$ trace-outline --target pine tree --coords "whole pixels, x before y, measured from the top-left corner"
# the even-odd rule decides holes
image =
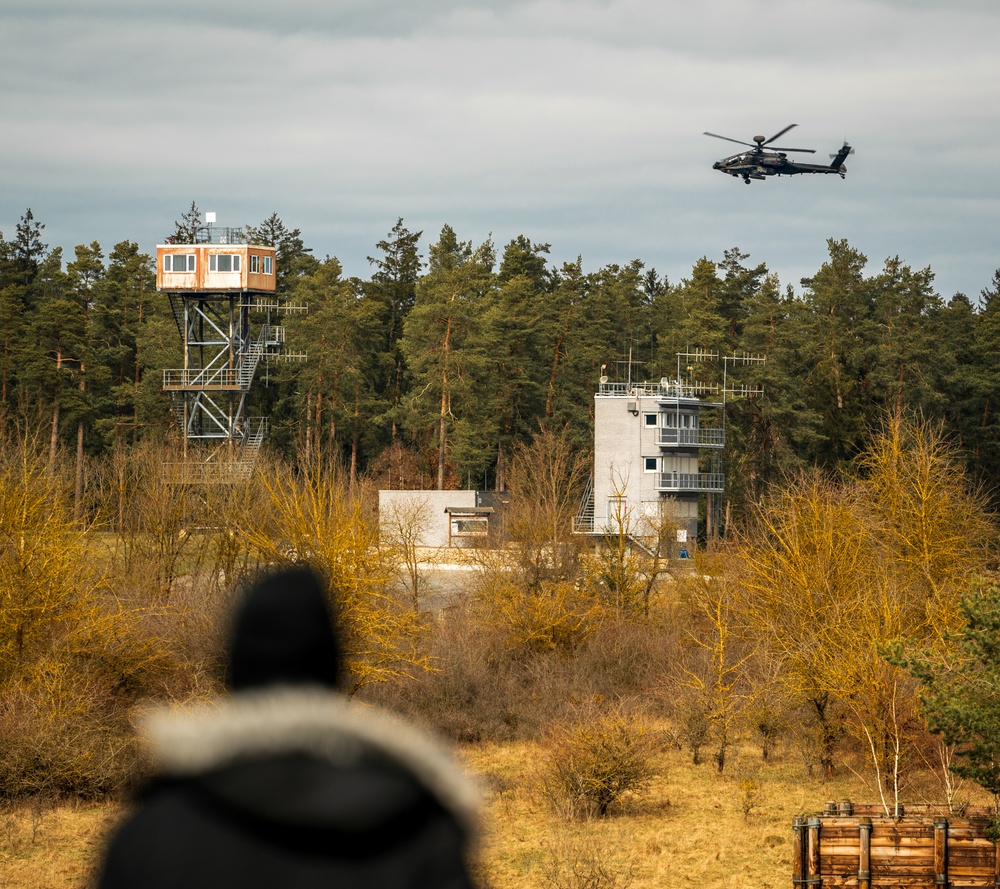
[[[167,243],[188,244],[194,244],[207,241],[207,235],[201,212],[193,200],[190,207],[183,215],[180,221],[176,221],[174,232],[166,237]]]
[[[405,360],[399,345],[404,322],[415,302],[417,285],[422,265],[422,258],[418,251],[418,244],[423,232],[410,232],[399,218],[387,238],[378,242],[376,246],[383,255],[379,258],[368,257],[368,262],[377,268],[371,279],[363,288],[363,298],[375,306],[382,332],[377,342],[381,370],[377,387],[382,399],[377,411],[377,420],[388,429],[390,442],[395,440],[401,413],[400,403],[405,385]]]
[[[889,661],[904,665],[922,684],[921,702],[930,730],[940,734],[946,744],[958,745],[955,762],[950,768],[958,775],[973,781],[993,796],[995,810],[1000,812],[1000,697],[995,693],[1000,684],[1000,586],[977,587],[963,599],[959,609],[963,622],[961,628],[946,638],[944,648],[912,651],[915,646],[897,642],[886,651]],[[989,833],[995,843],[1000,836],[1000,816],[995,815]]]
[[[41,242],[41,233],[45,226],[34,219],[32,211],[29,207],[22,216],[16,227],[14,240],[10,245],[11,272],[15,281],[26,286],[32,284],[47,253],[49,246]]]
[[[75,249],[75,259],[66,265],[69,283],[81,315],[80,343],[76,369],[78,399],[68,420],[75,421],[76,428],[74,513],[77,520],[82,517],[85,436],[88,426],[92,426],[95,418],[95,396],[99,395],[98,389],[104,387],[110,377],[108,370],[99,360],[98,354],[103,344],[100,336],[95,336],[96,320],[95,304],[96,292],[102,284],[105,274],[102,248],[95,240],[89,245],[78,245]]]
[[[400,345],[414,379],[411,428],[415,432],[427,432],[433,426],[433,439],[437,454],[436,481],[438,489],[444,489],[448,480],[449,453],[455,428],[462,422],[468,400],[478,394],[477,385],[482,381],[483,357],[481,349],[480,330],[484,308],[493,285],[495,256],[492,243],[488,241],[473,250],[470,242],[460,242],[452,228],[445,224],[437,243],[430,246],[430,270],[418,283],[415,304],[405,321]],[[459,476],[467,467],[458,466]]]
[[[85,331],[84,312],[72,289],[69,277],[62,269],[62,250],[56,247],[39,267],[34,283],[36,305],[30,316],[27,348],[21,378],[26,400],[34,402],[40,417],[50,417],[50,436],[49,455],[50,465],[54,465],[60,440],[62,412],[65,405],[80,409],[76,381],[84,349]]]
[[[308,354],[308,359],[303,365],[293,365],[297,404],[296,413],[301,419],[297,452],[306,466],[331,457],[348,465],[352,485],[367,455],[362,449],[380,444],[372,422],[376,363],[378,356],[371,346],[379,341],[380,325],[372,304],[357,298],[351,282],[342,280],[340,262],[328,258],[313,274],[299,280],[293,292],[295,299],[309,304],[309,313],[296,322],[292,331],[296,345]]]
[[[299,229],[288,229],[277,213],[273,213],[258,226],[246,225],[245,236],[248,243],[274,247],[276,251],[275,264],[276,291],[282,294],[287,292],[294,280],[314,272],[320,263],[311,255],[312,249],[305,246]]]
[[[831,238],[828,242],[829,258],[813,277],[802,282],[806,289],[804,299],[811,311],[802,367],[797,370],[809,388],[810,407],[822,417],[817,450],[805,455],[807,460],[831,467],[841,466],[858,453],[866,433],[868,398],[865,388],[867,364],[866,343],[873,334],[873,297],[871,281],[863,275],[868,258],[849,245],[846,240],[836,241]]]

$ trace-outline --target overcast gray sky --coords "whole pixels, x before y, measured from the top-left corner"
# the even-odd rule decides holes
[[[960,290],[975,299],[1000,265],[997,237],[1000,218],[1000,2],[993,0],[445,0],[174,1],[156,4],[127,0],[0,0],[0,230],[9,238],[27,206],[46,227],[43,240],[71,255],[74,245],[98,239],[106,251],[125,238],[151,253],[193,201],[224,225],[256,224],[275,211],[320,257],[337,256],[348,275],[369,276],[375,245],[402,216],[410,231],[423,230],[422,254],[446,222],[476,245],[491,236],[499,249],[519,234],[550,245],[553,265],[582,256],[585,272],[638,258],[677,283],[702,255],[716,260],[736,246],[796,287],[826,259],[826,238],[844,238],[868,256],[872,274],[892,255],[935,272],[937,291],[947,299]],[[833,175],[774,178],[748,186],[710,167],[739,147],[702,135],[706,130],[740,139],[772,135],[790,123],[799,124],[780,144],[815,149],[822,162],[847,139],[856,149],[845,181]]]

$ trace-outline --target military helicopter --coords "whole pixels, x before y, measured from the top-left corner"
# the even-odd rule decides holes
[[[830,165],[803,163],[787,159],[787,152],[816,153],[813,149],[783,148],[772,146],[769,151],[764,148],[797,125],[791,124],[769,138],[754,135],[753,144],[708,132],[703,134],[748,146],[753,150],[727,157],[713,164],[713,168],[735,177],[742,177],[749,186],[751,179],[763,181],[767,175],[792,175],[802,173],[838,173],[843,180],[847,171],[843,161],[855,151],[846,141],[836,155],[830,155],[832,161]]]

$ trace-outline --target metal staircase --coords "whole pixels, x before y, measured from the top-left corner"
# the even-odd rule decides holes
[[[574,533],[583,533],[588,534],[594,531],[595,504],[594,499],[594,478],[592,473],[588,479],[578,512],[574,518],[572,529]]]

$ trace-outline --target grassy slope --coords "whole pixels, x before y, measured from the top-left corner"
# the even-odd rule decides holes
[[[640,888],[691,883],[702,889],[776,889],[790,886],[791,824],[795,814],[818,811],[826,800],[875,801],[875,796],[849,772],[828,781],[808,777],[794,752],[785,752],[764,765],[753,750],[744,750],[720,776],[710,762],[692,767],[688,753],[669,748],[660,752],[657,777],[644,795],[627,801],[622,811],[602,821],[569,822],[557,816],[540,786],[539,775],[545,751],[534,743],[468,746],[461,753],[470,770],[480,776],[487,802],[481,866],[487,884],[498,889],[526,889],[539,886],[570,887],[583,884],[572,876],[601,878],[588,886]],[[0,811],[0,886],[21,889],[75,889],[86,885],[86,876],[99,853],[101,837],[118,810],[110,805],[63,805],[40,813],[29,808]],[[912,802],[941,802],[933,777],[924,777],[925,786],[913,785],[905,797]],[[746,780],[756,782],[756,804],[744,815],[751,798]]]

